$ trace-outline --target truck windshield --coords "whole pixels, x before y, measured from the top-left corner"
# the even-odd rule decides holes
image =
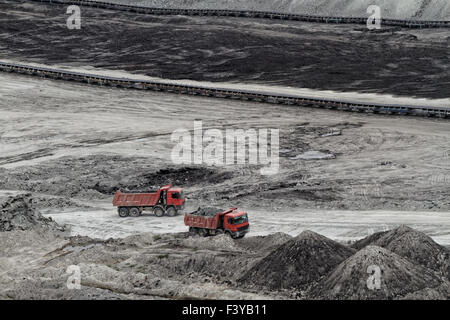
[[[241,224],[247,222],[248,222],[248,218],[247,214],[243,214],[243,215],[236,217],[232,219],[234,225],[235,224]]]
[[[172,193],[172,198],[175,199],[183,199],[183,192],[177,193],[179,192],[176,192]]]

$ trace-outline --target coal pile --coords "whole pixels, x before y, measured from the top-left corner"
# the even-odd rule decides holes
[[[338,265],[353,254],[355,250],[340,244],[323,236],[311,231],[304,231],[298,236],[286,242],[277,248],[268,255],[253,266],[239,281],[244,284],[260,287],[265,287],[273,290],[282,289],[304,289],[331,271]]]
[[[223,212],[225,210],[218,208],[213,207],[209,207],[201,208],[199,207],[197,210],[191,213],[192,215],[205,216],[215,216],[219,213]]]
[[[450,250],[440,245],[428,236],[407,226],[401,226],[389,231],[376,233],[353,244],[353,247],[359,250],[369,245],[382,247],[422,266],[429,268],[442,274],[450,279]]]
[[[320,281],[318,285],[312,290],[312,297],[323,299],[343,299],[347,300],[352,299],[358,300],[381,299],[401,299],[408,298],[412,293],[417,298],[426,299],[431,297],[435,299],[446,299],[450,289],[448,282],[443,282],[441,278],[433,271],[416,264],[386,249],[376,246],[367,246],[359,251],[336,267],[332,273]],[[375,276],[380,280],[373,282],[373,280]]]
[[[64,231],[64,227],[60,226],[50,218],[43,217],[40,212],[36,209],[30,194],[22,194],[24,195],[10,196],[5,202],[0,205],[0,232],[18,230],[30,230],[40,228],[62,231]]]

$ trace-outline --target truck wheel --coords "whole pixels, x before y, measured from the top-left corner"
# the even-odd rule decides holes
[[[177,214],[177,210],[173,207],[169,207],[166,212],[168,216],[173,217]]]
[[[238,236],[235,234],[231,234],[232,239],[239,239],[243,237],[244,236]]]
[[[202,237],[206,237],[208,235],[208,231],[205,229],[199,229],[198,234]]]
[[[161,217],[164,215],[164,210],[163,208],[158,206],[159,207],[155,207],[153,211],[153,213],[156,215],[154,216]]]
[[[132,207],[129,211],[129,215],[132,217],[138,217],[140,215],[140,211],[139,208],[135,207]]]
[[[127,217],[129,215],[129,211],[127,207],[119,207],[118,212],[119,216],[122,217]]]
[[[216,235],[220,235],[224,234],[224,231],[220,229],[217,229],[215,233]]]
[[[198,232],[197,228],[193,227],[189,227],[189,231],[190,235],[196,235]]]

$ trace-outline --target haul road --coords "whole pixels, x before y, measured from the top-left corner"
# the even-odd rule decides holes
[[[450,118],[450,107],[441,107],[425,106],[390,104],[364,103],[346,100],[339,100],[323,99],[291,94],[286,94],[270,93],[265,91],[232,89],[171,83],[160,81],[146,81],[128,78],[120,78],[88,73],[70,71],[52,68],[5,62],[0,61],[0,71],[7,72],[12,72],[60,80],[81,82],[94,85],[109,86],[121,88],[158,91],[163,92],[229,99],[260,102],[264,103],[292,105],[330,109],[366,113],[394,114],[446,118]]]

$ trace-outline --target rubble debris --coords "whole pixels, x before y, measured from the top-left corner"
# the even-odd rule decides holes
[[[0,207],[0,232],[18,230],[29,230],[37,228],[42,228],[61,231],[65,231],[65,228],[59,225],[50,218],[43,217],[39,211],[35,207],[31,194],[20,194],[22,195],[10,196]]]

